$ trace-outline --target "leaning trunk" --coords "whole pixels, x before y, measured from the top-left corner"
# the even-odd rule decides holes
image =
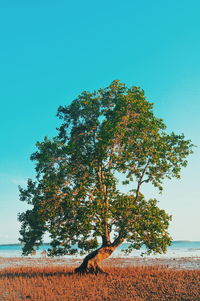
[[[120,243],[112,244],[111,244],[107,246],[103,246],[87,255],[84,259],[82,263],[79,267],[75,269],[75,273],[85,274],[86,273],[93,273],[95,274],[100,273],[104,273],[103,269],[101,266],[101,264],[103,260],[108,258],[121,243],[122,241]]]

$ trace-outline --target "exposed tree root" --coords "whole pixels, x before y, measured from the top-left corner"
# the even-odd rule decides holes
[[[81,266],[77,268],[76,268],[74,272],[81,275],[88,274],[96,274],[94,275],[101,274],[105,274],[107,275],[108,273],[104,271],[101,267],[97,265],[98,266],[93,266],[85,267]]]

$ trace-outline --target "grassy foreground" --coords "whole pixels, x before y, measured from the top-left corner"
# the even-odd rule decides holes
[[[148,301],[155,300],[159,301],[162,300],[187,300],[189,301],[200,300],[200,270],[174,270],[158,267],[131,267],[121,268],[107,267],[106,270],[110,275],[90,275],[80,276],[72,273],[72,268],[66,267],[30,267],[8,268],[0,271],[0,300],[12,301],[23,300],[30,300],[74,301],[80,301],[84,300],[95,301],[107,300],[140,301],[144,300]]]

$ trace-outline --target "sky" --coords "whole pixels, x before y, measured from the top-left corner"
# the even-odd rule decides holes
[[[35,177],[34,165],[29,156],[36,150],[35,143],[43,140],[44,136],[52,137],[56,132],[56,128],[59,124],[56,114],[59,105],[68,105],[82,90],[91,91],[108,86],[115,78],[130,86],[139,86],[144,89],[147,99],[154,104],[154,111],[157,117],[163,118],[169,132],[173,131],[178,134],[184,133],[187,139],[191,139],[196,146],[194,154],[190,156],[187,168],[182,171],[180,180],[165,181],[164,190],[161,196],[151,187],[143,188],[147,197],[157,197],[161,208],[166,209],[173,217],[169,230],[174,240],[200,240],[200,185],[199,181],[200,159],[200,125],[199,121],[200,107],[200,1],[170,0],[166,1],[154,0],[104,0],[98,1],[90,0],[60,1],[46,0],[0,0],[0,144],[0,243],[18,243],[20,225],[17,220],[17,214],[26,210],[27,206],[19,200],[18,185],[25,185],[27,179]]]

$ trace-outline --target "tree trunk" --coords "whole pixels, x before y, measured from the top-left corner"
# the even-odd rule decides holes
[[[87,255],[84,259],[82,263],[79,267],[75,269],[75,273],[83,274],[90,273],[96,274],[99,273],[105,273],[101,266],[101,262],[105,259],[109,257],[114,251],[122,242],[122,240],[119,241],[121,242],[118,241],[115,243],[105,246],[103,246]]]

